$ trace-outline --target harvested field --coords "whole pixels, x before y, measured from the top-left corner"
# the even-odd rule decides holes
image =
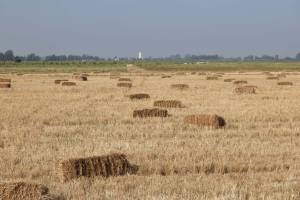
[[[155,109],[146,109],[138,110],[134,110],[133,115],[134,118],[139,117],[139,118],[156,117],[168,117],[168,112],[167,110],[163,110],[154,108]]]
[[[154,104],[155,107],[172,108],[181,108],[185,107],[183,106],[181,101],[175,100],[158,100],[160,101],[155,101]]]
[[[132,174],[137,173],[138,167],[134,165],[131,165],[124,154],[113,154],[109,155],[103,156],[85,158],[71,159],[60,162],[57,170],[60,172],[60,180],[63,182],[69,181],[76,178],[85,177],[95,177],[99,176],[107,178],[111,176],[120,176],[128,174]]]
[[[190,115],[185,117],[184,119],[184,123],[189,124],[191,124],[201,126],[206,126],[214,128],[220,128],[225,126],[226,124],[225,119],[221,117],[216,115],[205,115],[201,114],[203,115]]]
[[[39,74],[26,71],[26,75],[7,74],[2,77],[12,79],[12,89],[0,89],[0,182],[22,182],[40,184],[45,184],[51,193],[65,197],[64,200],[135,199],[192,200],[199,199],[254,200],[258,199],[277,200],[297,200],[300,192],[300,150],[299,146],[300,108],[299,102],[300,90],[300,77],[297,71],[287,72],[289,76],[284,81],[292,82],[294,86],[278,86],[276,81],[268,81],[260,71],[248,71],[244,69],[245,73],[226,72],[221,79],[247,80],[257,91],[255,95],[238,95],[232,92],[236,86],[219,81],[208,81],[199,76],[174,76],[170,79],[162,79],[161,74],[175,74],[175,71],[154,71],[154,76],[145,77],[144,71],[139,74],[120,72],[120,77],[129,77],[135,82],[131,90],[116,88],[117,80],[110,80],[110,72],[88,76],[89,82],[77,82],[77,87],[58,87],[54,83],[55,79],[69,79],[73,72]],[[124,154],[129,162],[139,166],[136,174],[121,176],[99,176],[93,177],[79,176],[62,183],[62,171],[58,164],[78,158],[85,159],[116,153]],[[221,128],[184,123],[184,118],[196,114],[218,114],[226,120],[226,126]],[[162,114],[169,117],[157,117],[133,118],[133,111],[156,108],[167,110],[168,114]],[[185,105],[184,109],[153,107],[153,102],[159,100],[179,100]],[[141,93],[150,94],[151,100],[132,101],[128,95]],[[82,173],[86,174],[93,162],[78,163],[78,174]],[[186,90],[170,89],[172,84],[185,84],[190,87]],[[272,74],[276,75],[281,72],[273,71]],[[197,66],[214,65],[214,63]],[[217,72],[205,71],[210,74]]]
[[[257,87],[255,86],[241,86],[234,89],[235,93],[240,94],[255,94],[256,92]]]
[[[291,82],[278,82],[277,85],[285,85],[292,86],[294,84]]]
[[[76,86],[76,83],[74,82],[65,81],[60,83],[62,84],[60,85],[65,86]]]
[[[121,87],[130,88],[132,87],[132,83],[126,83],[120,82],[122,83],[118,83],[117,86],[117,87]]]
[[[138,93],[140,94],[133,94],[129,95],[129,97],[131,100],[138,99],[138,100],[141,99],[149,99],[150,97],[150,95],[148,94],[142,93]]]
[[[11,83],[2,83],[1,81],[0,86],[0,88],[11,88]]]
[[[182,90],[190,88],[189,87],[189,85],[185,84],[173,84],[172,83],[171,88],[178,89]]]

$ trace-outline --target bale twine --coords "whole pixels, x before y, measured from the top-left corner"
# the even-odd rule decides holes
[[[27,182],[13,182],[9,183],[0,183],[0,199],[3,200],[47,200],[54,199],[54,197],[52,198],[48,193],[49,191],[47,187],[43,185],[26,183]]]
[[[190,115],[185,117],[184,119],[184,123],[189,124],[191,124],[201,126],[206,126],[214,128],[220,128],[225,126],[226,124],[225,119],[217,115],[207,115],[203,114],[201,115]]]
[[[64,86],[76,86],[76,83],[74,82],[64,81],[66,82],[62,82],[61,85]]]
[[[185,107],[183,106],[181,101],[175,100],[158,100],[160,101],[155,101],[154,104],[155,107],[172,108],[181,108]]]
[[[1,78],[0,77],[0,82],[11,83],[11,79]]]
[[[242,80],[237,80],[232,83],[236,84],[247,84],[249,82]]]
[[[176,89],[185,90],[183,89],[187,89],[190,87],[186,84],[173,84],[172,83],[171,88]]]
[[[62,82],[67,82],[69,80],[55,80],[54,83],[56,84],[60,84]]]
[[[128,174],[135,174],[138,170],[138,166],[134,165],[131,165],[124,154],[112,154],[108,155],[100,156],[96,157],[78,158],[66,160],[60,162],[58,168],[60,179],[63,183],[64,182],[81,177],[104,177],[106,178],[112,176],[120,176]]]
[[[133,81],[129,78],[119,78],[119,80],[117,81],[124,82],[129,82]]]
[[[230,78],[228,79],[224,79],[224,82],[231,82],[235,80],[234,78]]]
[[[210,76],[206,77],[206,80],[218,80],[219,77],[217,76]]]
[[[256,86],[252,86],[248,85],[249,86],[243,86],[235,88],[235,93],[240,94],[255,94],[256,92],[257,87]]]
[[[0,88],[11,88],[11,83],[0,83]]]
[[[122,83],[118,83],[117,86],[117,87],[121,87],[130,88],[132,87],[132,83],[126,83],[120,82]]]
[[[167,117],[168,115],[168,111],[166,110],[156,109],[156,108],[154,109],[146,109],[138,110],[134,110],[133,115],[134,118],[140,117],[139,118],[156,117]]]
[[[291,82],[278,82],[277,85],[286,86],[291,86],[294,84]]]
[[[143,99],[149,99],[150,97],[150,95],[148,94],[142,93],[138,93],[140,94],[133,94],[129,95],[129,97],[131,100],[138,99],[138,100]]]

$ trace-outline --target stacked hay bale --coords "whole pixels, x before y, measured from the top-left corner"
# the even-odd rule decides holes
[[[284,82],[278,82],[277,85],[284,86],[291,86],[294,84],[291,82],[286,82],[288,81]]]
[[[224,82],[231,82],[235,80],[234,78],[227,78],[229,79],[224,79]]]
[[[68,80],[55,80],[54,83],[57,84],[61,84],[63,82],[68,82]]]
[[[138,118],[158,117],[168,117],[168,112],[167,110],[163,110],[154,108],[155,109],[146,109],[138,110],[134,110],[133,115],[134,118],[140,117]]]
[[[189,87],[189,85],[185,84],[173,84],[172,83],[171,88],[176,89],[185,90],[183,89],[188,89]]]
[[[183,106],[181,101],[175,100],[158,100],[160,101],[155,101],[154,104],[155,107],[172,108],[181,108],[185,107]]]
[[[83,177],[104,177],[106,178],[112,176],[120,176],[128,174],[135,174],[138,170],[138,166],[134,165],[131,165],[124,154],[112,154],[108,155],[95,157],[81,158],[70,159],[59,162],[59,175],[62,182],[65,182],[76,178]]]
[[[122,82],[129,82],[133,81],[129,78],[119,78],[119,80],[117,81]]]
[[[189,124],[201,126],[205,126],[215,128],[220,128],[225,126],[226,124],[225,119],[217,115],[207,115],[203,114],[201,115],[190,115],[185,117],[184,119],[184,123]]]
[[[237,80],[233,82],[233,83],[237,85],[240,84],[247,84],[249,82],[242,80]]]
[[[60,83],[62,84],[60,85],[65,86],[76,86],[76,83],[75,82],[65,81]]]
[[[206,77],[206,80],[218,80],[219,77],[217,76],[210,76]]]
[[[117,84],[117,87],[121,87],[130,88],[132,87],[132,82],[131,84],[132,80],[129,78],[119,78],[118,82],[119,81]]]
[[[140,94],[133,94],[129,95],[129,98],[132,100],[138,99],[136,100],[145,99],[149,99],[150,97],[150,95],[148,94],[142,93],[138,93]]]
[[[279,77],[275,76],[271,76],[267,77],[267,80],[279,80]]]
[[[234,92],[238,94],[255,94],[256,92],[257,86],[253,86],[249,85],[247,86],[242,86],[235,88]]]
[[[171,78],[173,76],[167,75],[162,75],[161,78]]]
[[[11,88],[11,79],[4,78],[0,78],[0,88]]]
[[[78,75],[74,76],[74,80],[75,79],[79,81],[87,81],[88,79],[86,75]]]

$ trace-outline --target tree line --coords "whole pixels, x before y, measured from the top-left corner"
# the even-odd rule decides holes
[[[85,55],[55,55],[55,54],[44,57],[42,57],[33,53],[29,54],[26,56],[15,56],[13,50],[8,50],[4,52],[5,53],[0,52],[0,61],[13,61],[17,62],[28,61],[92,61],[115,60],[133,60],[137,58],[120,58],[116,57],[112,58],[101,58],[97,56],[92,56],[84,54]],[[179,60],[196,61],[252,61],[274,61],[285,60],[289,61],[295,60],[300,61],[300,52],[294,57],[289,57],[281,58],[277,55],[273,56],[266,55],[260,56],[261,57],[252,55],[244,57],[227,58],[217,55],[192,55],[188,54],[184,56],[179,55],[181,54],[172,55],[167,57],[159,58],[155,58],[149,57],[144,60],[176,60],[181,61]]]

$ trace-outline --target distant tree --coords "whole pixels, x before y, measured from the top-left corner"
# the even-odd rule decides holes
[[[299,52],[296,56],[296,60],[300,60],[300,54]]]
[[[32,53],[28,55],[27,54],[26,60],[29,61],[40,61],[41,60],[40,56],[38,56],[33,53]]]
[[[5,56],[1,51],[0,53],[0,61],[4,61],[5,60]]]
[[[5,61],[14,61],[14,54],[12,50],[7,50],[4,55],[5,57]]]

